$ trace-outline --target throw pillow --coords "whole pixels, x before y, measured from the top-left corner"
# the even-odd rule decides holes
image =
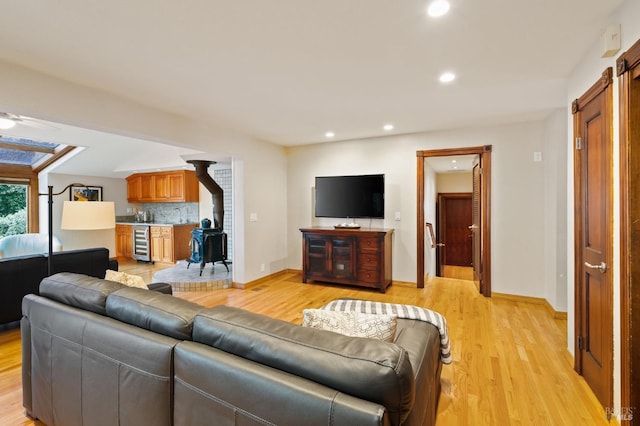
[[[148,289],[142,277],[135,275],[129,274],[122,272],[111,270],[107,270],[105,276],[105,280],[113,281],[132,287],[140,288],[144,289]]]
[[[303,312],[303,322],[302,326],[319,329],[327,330],[353,337],[359,337],[374,338],[391,342],[394,340],[397,326],[397,315],[379,314],[369,314],[353,312],[329,311],[317,309],[305,309]]]

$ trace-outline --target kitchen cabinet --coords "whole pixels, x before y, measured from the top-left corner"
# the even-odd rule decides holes
[[[127,198],[129,202],[138,202],[141,198],[141,177],[138,175],[134,175],[127,177]]]
[[[168,226],[150,226],[151,261],[158,262],[173,263],[173,246],[172,227]]]
[[[140,202],[153,202],[155,198],[154,183],[155,175],[145,175],[140,175]]]
[[[127,198],[129,202],[199,202],[199,183],[193,171],[185,170],[134,174],[127,177],[127,187],[128,191]]]
[[[191,237],[191,232],[196,225],[194,224],[188,224],[186,225],[160,226],[150,226],[150,240],[151,260],[155,262],[168,263],[175,263],[179,260],[189,259],[190,253],[189,245]]]
[[[115,230],[116,236],[116,256],[120,258],[131,258],[133,254],[133,244],[132,225],[116,224]]]
[[[321,228],[302,228],[303,240],[303,283],[313,280],[376,288],[384,293],[392,280],[392,229],[368,229],[364,230]]]

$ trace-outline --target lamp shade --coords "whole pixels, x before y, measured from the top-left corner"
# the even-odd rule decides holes
[[[114,202],[84,201],[64,201],[61,224],[61,229],[66,230],[90,230],[111,229],[115,228],[115,213]]]

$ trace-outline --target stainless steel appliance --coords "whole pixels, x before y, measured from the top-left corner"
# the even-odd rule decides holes
[[[140,261],[151,262],[150,247],[150,233],[148,225],[134,225],[132,229],[133,229],[133,258],[134,258]]]

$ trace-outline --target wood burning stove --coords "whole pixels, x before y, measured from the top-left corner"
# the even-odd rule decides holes
[[[223,190],[213,179],[209,174],[207,170],[210,165],[215,164],[215,162],[206,160],[188,160],[187,162],[191,164],[195,167],[195,174],[198,179],[212,195],[213,211],[213,228],[206,227],[211,225],[211,221],[207,219],[203,219],[203,227],[199,228],[195,228],[192,232],[191,247],[191,256],[188,260],[187,269],[191,263],[200,263],[200,276],[202,274],[205,264],[209,262],[213,263],[221,261],[229,272],[227,261],[227,234],[223,232],[224,203]],[[206,220],[208,223],[204,224]]]
[[[227,234],[220,229],[214,228],[194,228],[191,234],[191,254],[188,260],[187,269],[193,263],[200,263],[200,276],[206,264],[207,263],[222,262],[229,273],[227,262]]]

